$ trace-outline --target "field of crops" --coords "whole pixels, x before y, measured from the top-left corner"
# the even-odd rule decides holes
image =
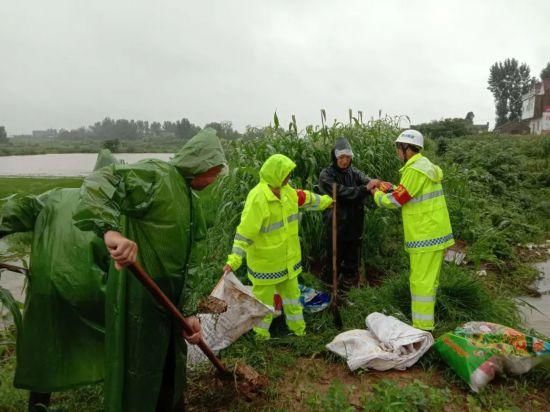
[[[513,269],[515,245],[523,243],[541,241],[550,230],[550,179],[548,163],[550,156],[550,138],[478,136],[451,140],[428,141],[425,153],[445,171],[444,185],[455,237],[467,243],[469,260],[475,267],[490,262],[502,269]],[[294,131],[271,128],[263,139],[232,142],[225,147],[232,167],[230,174],[209,191],[203,203],[212,227],[208,234],[205,248],[208,258],[200,261],[201,273],[214,281],[231,245],[233,236],[247,193],[258,181],[259,168],[266,158],[275,153],[283,153],[296,161],[297,167],[292,176],[291,185],[314,191],[320,170],[330,164],[330,147],[339,136],[348,138],[354,150],[354,165],[371,176],[394,182],[399,180],[398,170],[401,166],[396,155],[393,142],[400,129],[390,120],[350,126],[337,123],[327,128],[307,128],[305,135],[298,136]],[[363,255],[368,269],[388,275],[402,273],[408,263],[402,247],[402,230],[399,213],[377,209],[371,200],[367,206]],[[302,217],[300,229],[304,259],[307,268],[315,271],[324,251],[323,226],[320,214],[308,213]],[[522,278],[519,283],[525,285]]]
[[[518,257],[518,244],[544,241],[550,231],[550,137],[515,137],[475,136],[443,140],[428,140],[426,155],[444,169],[444,185],[455,235],[466,246],[468,265],[444,265],[436,310],[438,335],[467,320],[485,320],[520,327],[520,319],[513,297],[526,292],[537,273]],[[504,378],[481,395],[472,395],[432,352],[411,371],[403,374],[345,374],[345,365],[324,350],[324,345],[338,333],[328,312],[307,316],[308,336],[301,339],[287,337],[284,325],[275,324],[274,338],[267,344],[259,343],[247,335],[221,354],[229,362],[244,360],[271,378],[271,385],[266,396],[252,404],[233,399],[229,393],[213,385],[207,371],[190,376],[190,397],[192,410],[213,406],[239,410],[277,410],[277,404],[284,410],[349,410],[394,402],[411,405],[411,410],[453,410],[450,405],[459,404],[458,410],[480,410],[519,407],[534,409],[550,402],[550,371],[542,369],[518,378]],[[272,153],[283,153],[298,163],[290,184],[314,191],[320,170],[329,165],[331,144],[339,137],[348,137],[355,155],[353,164],[372,177],[397,182],[399,165],[393,142],[399,131],[397,122],[387,119],[362,124],[356,121],[351,125],[336,123],[329,127],[309,127],[299,135],[293,124],[288,130],[275,126],[266,129],[265,136],[256,140],[224,142],[231,169],[228,175],[200,195],[209,228],[206,238],[193,251],[189,282],[196,300],[208,294],[217,281],[230,248],[247,192],[257,183],[260,166]],[[364,317],[372,311],[382,311],[406,319],[411,315],[407,273],[408,261],[402,246],[402,228],[398,212],[376,209],[370,200],[366,215],[363,255],[367,280],[376,277],[376,285],[353,290],[348,297],[352,304],[342,310],[345,328],[364,328]],[[301,281],[314,286],[320,285],[315,277],[324,252],[323,228],[321,214],[307,213],[301,218],[300,233],[306,272]],[[0,399],[7,399],[6,410],[17,410],[24,405],[24,393],[10,388],[14,361],[12,340],[8,334],[0,342],[2,360]],[[67,409],[95,410],[101,406],[101,387],[92,386],[58,398]],[[311,382],[298,394],[290,387],[289,380]],[[481,278],[475,274],[481,268],[487,269],[488,276]],[[362,388],[362,397],[354,395],[354,387]],[[242,270],[237,274],[245,280]]]

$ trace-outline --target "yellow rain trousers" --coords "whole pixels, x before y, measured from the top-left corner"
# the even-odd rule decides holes
[[[434,330],[434,311],[436,298],[436,294],[439,283],[439,276],[444,254],[444,250],[440,250],[435,252],[415,253],[410,254],[410,281],[411,303],[413,326],[420,329],[427,330]]]
[[[282,186],[283,182],[296,166],[294,162],[284,155],[276,154],[266,160],[260,171],[260,183],[251,190],[247,197],[239,225],[235,235],[232,252],[228,257],[227,263],[235,271],[241,266],[243,258],[246,256],[248,277],[252,283],[254,295],[261,301],[273,307],[275,290],[279,293],[283,301],[283,307],[288,328],[297,335],[303,335],[306,331],[299,299],[300,295],[297,278],[302,270],[301,251],[298,234],[299,226],[299,210],[324,210],[332,204],[332,200],[329,196],[316,194],[305,190],[296,190],[287,184]],[[269,329],[272,319],[270,315],[265,317],[260,325],[254,329],[261,338],[270,338]],[[280,197],[275,196],[271,188],[280,188]]]
[[[304,321],[300,299],[300,291],[298,285],[298,279],[295,277],[277,284],[271,285],[253,285],[252,291],[255,297],[262,302],[267,305],[273,306],[273,299],[276,292],[282,297],[283,309],[287,326],[296,336],[304,336],[306,326]],[[265,338],[269,338],[270,334],[269,330],[273,317],[272,313],[262,319],[262,321],[254,330],[258,337]]]
[[[400,184],[390,193],[376,192],[374,198],[376,204],[380,207],[392,209],[401,208],[402,212],[405,240],[405,248],[410,256],[410,284],[412,304],[412,314],[413,326],[425,330],[433,330],[435,325],[434,318],[434,311],[437,287],[439,282],[439,275],[444,254],[444,250],[454,244],[453,235],[442,185],[443,173],[441,169],[419,153],[410,158],[400,170],[401,176]]]

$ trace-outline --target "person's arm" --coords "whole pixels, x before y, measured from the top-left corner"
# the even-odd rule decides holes
[[[365,186],[373,179],[368,176],[360,170],[355,168],[354,169],[353,168],[354,172],[355,172],[357,181],[362,185]]]
[[[155,179],[155,172],[148,163],[134,165],[115,165],[103,168],[87,177],[80,190],[80,202],[73,216],[74,225],[84,231],[93,231],[104,240],[117,269],[135,262],[137,257],[138,246],[132,241],[121,234],[120,220],[121,214],[138,215],[148,209],[153,199],[152,193]]]
[[[38,196],[16,194],[0,200],[0,238],[12,233],[32,231],[38,215],[43,208],[45,199],[49,192]]]
[[[295,189],[298,196],[298,206],[301,210],[308,211],[320,211],[324,210],[332,205],[333,200],[330,196],[326,195],[320,195],[307,190]]]
[[[333,176],[326,170],[321,172],[319,179],[319,188],[322,194],[332,196],[332,187],[333,183],[337,183],[337,198],[340,199],[354,200],[356,199],[361,200],[365,198],[369,193],[366,184],[360,186],[354,187],[349,187],[336,182]]]
[[[422,175],[418,172],[412,169],[406,169],[398,186],[393,189],[393,191],[386,193],[382,190],[375,189],[374,194],[374,200],[377,206],[389,209],[395,209],[400,208],[416,196],[421,191],[423,180]],[[386,181],[381,183],[389,185]]]
[[[224,271],[235,271],[242,265],[242,261],[246,254],[248,249],[254,242],[254,240],[260,231],[262,223],[268,214],[259,198],[249,194],[246,200],[244,208],[241,215],[241,220],[235,235],[232,250],[227,259]]]

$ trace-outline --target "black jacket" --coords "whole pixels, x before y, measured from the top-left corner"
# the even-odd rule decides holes
[[[355,240],[362,238],[364,225],[364,209],[367,196],[371,193],[365,188],[370,179],[367,175],[352,166],[346,169],[340,169],[337,164],[335,150],[352,149],[346,139],[339,139],[332,150],[332,165],[324,169],[319,176],[319,189],[321,193],[332,197],[332,184],[337,182],[337,204],[338,226],[338,237],[339,241]],[[332,210],[328,209],[325,213],[325,223],[330,234],[332,222]]]

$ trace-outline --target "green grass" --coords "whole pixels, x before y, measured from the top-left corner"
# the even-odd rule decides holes
[[[19,412],[27,409],[28,391],[24,390],[20,390],[13,387],[13,379],[15,371],[15,338],[10,331],[2,331],[0,334],[0,411],[5,412]],[[83,387],[73,391],[54,393],[52,397],[52,406],[56,407],[50,410],[63,411],[83,411],[90,412],[103,410],[102,384],[96,384]]]
[[[15,193],[30,194],[40,194],[57,187],[70,188],[79,188],[82,182],[82,178],[47,178],[17,177],[0,177],[0,199]]]

